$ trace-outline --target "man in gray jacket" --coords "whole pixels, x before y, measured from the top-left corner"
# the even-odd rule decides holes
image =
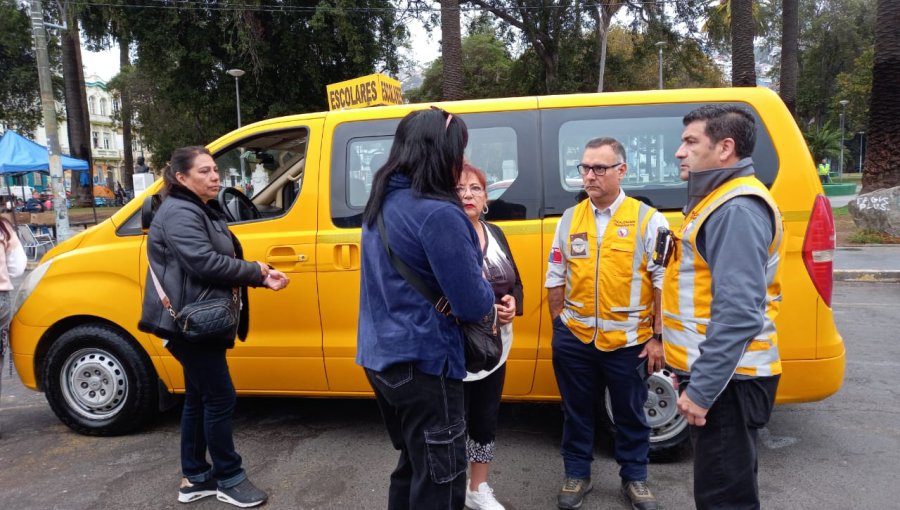
[[[667,265],[663,287],[663,340],[667,364],[674,368],[685,388],[676,405],[691,426],[694,451],[694,495],[697,508],[758,509],[756,433],[769,420],[781,371],[774,321],[781,301],[781,262],[784,254],[783,227],[780,213],[767,187],[755,177],[751,156],[756,130],[754,118],[746,109],[729,105],[707,105],[685,115],[682,143],[677,152],[682,179],[688,181],[688,202],[682,227],[675,235],[677,244],[673,260]]]

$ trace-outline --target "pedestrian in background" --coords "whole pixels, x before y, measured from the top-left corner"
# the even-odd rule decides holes
[[[565,211],[558,224],[551,248],[545,285],[548,289],[549,310],[553,324],[553,365],[564,409],[564,421],[561,451],[565,469],[565,480],[556,500],[560,509],[580,509],[586,494],[592,490],[591,469],[595,431],[595,402],[606,385],[615,424],[614,455],[618,464],[623,493],[635,510],[655,510],[658,502],[647,485],[650,438],[644,407],[647,397],[646,377],[665,366],[659,332],[661,328],[660,305],[663,270],[651,260],[658,229],[669,226],[662,214],[646,204],[625,195],[619,184],[628,170],[623,144],[612,138],[596,138],[587,143],[578,168],[588,198]]]
[[[482,257],[476,232],[463,211],[456,191],[468,136],[464,121],[449,113],[436,108],[412,112],[400,121],[387,161],[376,175],[363,216],[357,362],[364,368],[394,448],[400,451],[398,463],[391,475],[387,509],[460,510],[465,503],[466,439],[463,380],[466,375],[462,332],[456,320],[477,321],[493,310],[495,293],[483,275]],[[386,248],[427,285],[441,292],[452,310],[452,315],[444,315],[399,273]]]
[[[464,380],[467,432],[467,456],[469,463],[469,479],[467,484],[465,504],[469,510],[504,510],[503,506],[497,501],[488,483],[489,467],[494,457],[495,439],[500,401],[506,373],[506,363],[513,339],[512,322],[515,316],[523,314],[523,288],[519,273],[506,237],[498,226],[482,221],[481,217],[488,212],[485,175],[480,169],[465,163],[457,187],[457,191],[465,212],[476,232],[483,257],[484,273],[493,290],[497,307],[503,348],[499,364],[493,369],[468,374]]]
[[[15,232],[13,225],[4,217],[0,217],[0,268],[0,368],[2,368],[4,359],[9,347],[9,340],[8,329],[12,314],[12,299],[11,292],[14,288],[12,278],[20,276],[25,272],[27,264],[27,258],[24,248]]]
[[[688,182],[688,202],[684,209],[686,217],[676,236],[677,246],[665,274],[663,305],[665,315],[663,336],[667,363],[674,368],[684,389],[676,404],[691,426],[694,454],[694,496],[697,509],[760,509],[757,479],[757,431],[769,421],[781,371],[775,322],[781,301],[781,262],[785,253],[782,217],[767,187],[755,177],[751,156],[755,143],[756,129],[754,117],[742,107],[728,105],[708,105],[692,111],[682,119],[685,127],[676,157],[680,160],[681,179]]]
[[[177,148],[163,172],[166,196],[153,218],[147,241],[148,270],[139,329],[162,338],[167,349],[183,366],[185,395],[181,421],[181,462],[183,476],[177,501],[185,503],[214,495],[220,500],[239,507],[252,507],[264,503],[269,496],[250,482],[242,465],[242,457],[235,451],[232,425],[236,396],[226,360],[226,350],[234,347],[234,335],[192,344],[182,337],[170,311],[180,309],[203,298],[231,297],[238,288],[241,307],[237,336],[244,341],[249,327],[248,286],[280,290],[288,284],[286,276],[263,263],[245,261],[239,240],[229,231],[224,215],[215,199],[220,187],[219,169],[207,149],[201,146]],[[170,306],[164,306],[161,297],[163,291],[168,297]],[[154,279],[158,280],[161,290],[157,290]],[[212,463],[206,460],[207,451]]]

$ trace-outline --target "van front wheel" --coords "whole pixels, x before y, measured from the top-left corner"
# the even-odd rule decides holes
[[[62,334],[49,349],[43,375],[43,383],[46,397],[53,411],[64,424],[81,434],[106,436],[126,433],[146,423],[156,413],[157,395],[156,375],[149,358],[118,329],[103,324],[88,324],[75,327]]]

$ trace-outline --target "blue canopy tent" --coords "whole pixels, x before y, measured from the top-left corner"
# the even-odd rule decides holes
[[[0,175],[8,175],[21,176],[30,172],[42,172],[49,173],[49,152],[47,148],[18,134],[11,130],[7,130],[0,139]],[[82,171],[86,177],[89,167],[87,161],[61,155],[62,165],[64,170]]]

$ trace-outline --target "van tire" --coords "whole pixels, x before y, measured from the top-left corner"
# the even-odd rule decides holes
[[[649,406],[645,407],[648,422],[651,426],[650,447],[649,457],[654,461],[667,461],[679,458],[689,443],[689,427],[684,417],[678,414],[676,405],[678,393],[671,382],[669,370],[665,369],[651,375],[647,382]],[[600,414],[601,422],[610,433],[610,437],[614,437],[615,427],[609,400],[609,390],[605,388],[604,395],[603,408]]]
[[[157,375],[146,353],[123,332],[112,326],[101,324],[84,324],[66,331],[50,346],[44,366],[43,383],[46,397],[53,411],[62,422],[75,431],[86,435],[107,436],[127,433],[147,423],[157,412]]]

